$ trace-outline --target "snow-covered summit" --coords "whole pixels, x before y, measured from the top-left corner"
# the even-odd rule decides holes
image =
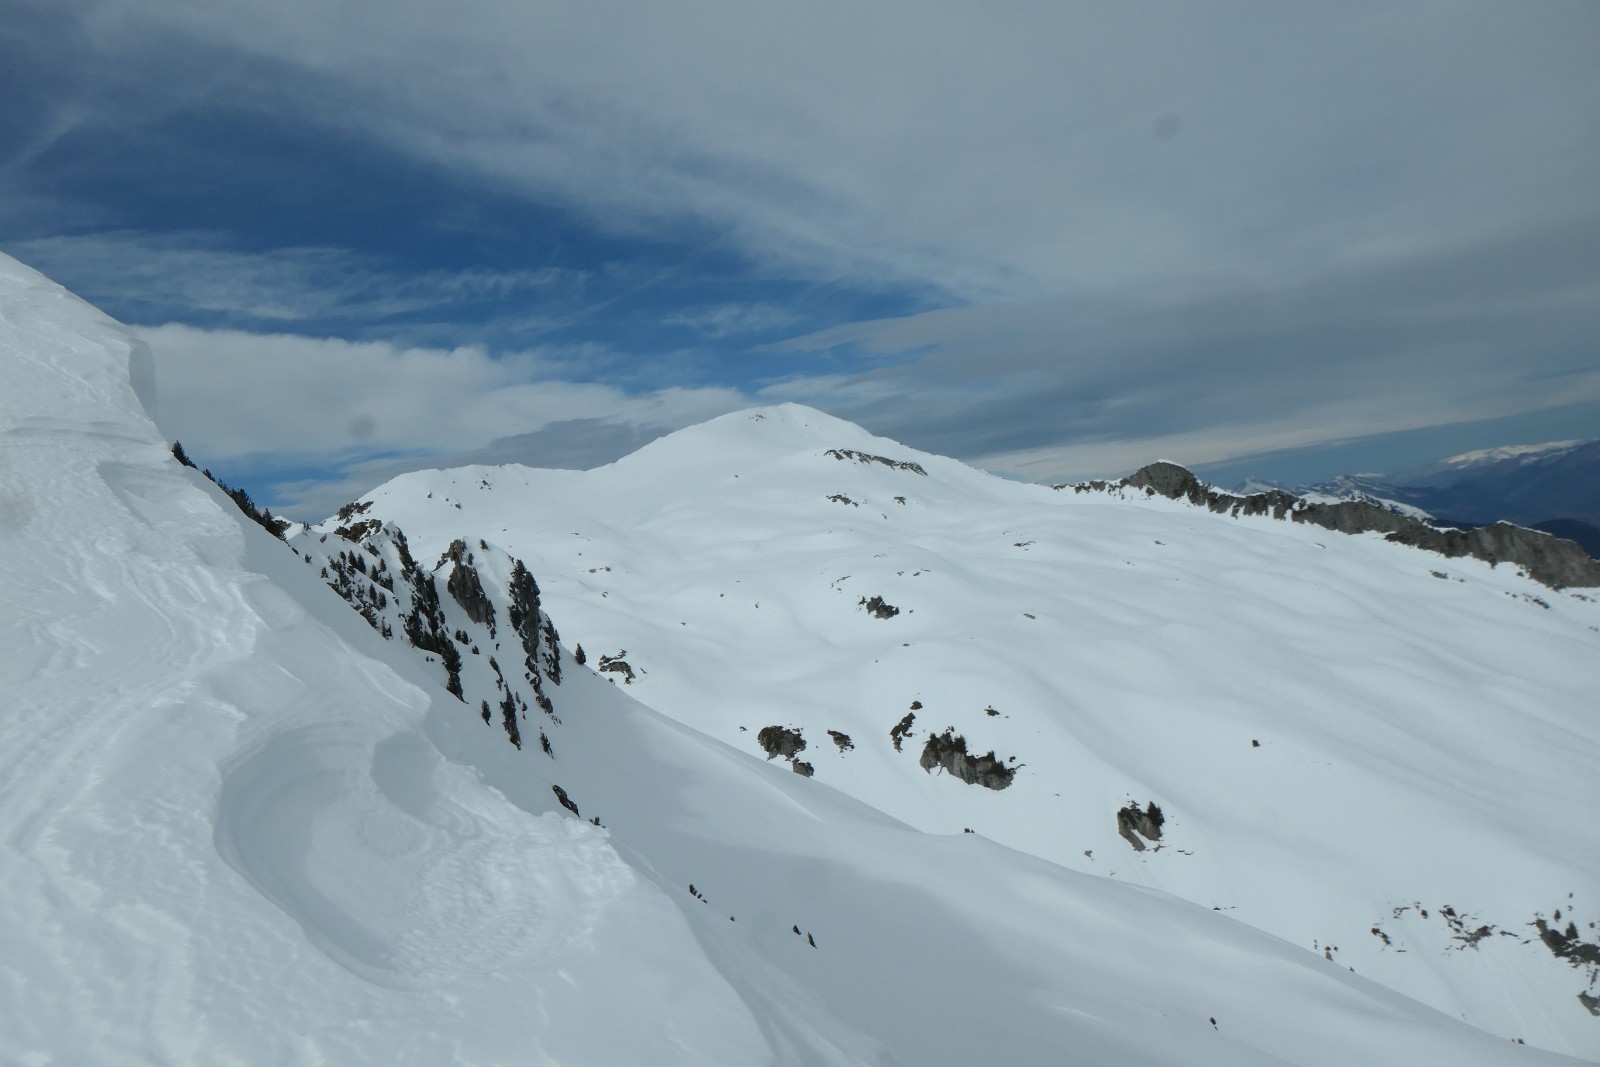
[[[1160,888],[1229,914],[1507,1036],[1523,1036],[1536,1016],[1539,1042],[1600,1052],[1584,1002],[1596,979],[1525,933],[1557,911],[1599,921],[1581,886],[1600,885],[1600,841],[1548,835],[1547,811],[1600,800],[1586,770],[1600,743],[1585,694],[1598,686],[1600,604],[1588,592],[1558,593],[1502,568],[1312,524],[1209,509],[1123,487],[1080,493],[1006,481],[862,432],[791,408],[773,450],[705,448],[706,441],[759,441],[763,423],[746,412],[686,431],[609,466],[586,472],[434,472],[391,482],[366,497],[374,516],[398,524],[427,552],[441,552],[452,538],[482,536],[529,562],[566,639],[628,664],[617,684],[683,724],[756,755],[770,755],[930,833],[973,831],[1066,868]],[[1166,819],[1160,839],[1144,838],[1125,809],[1157,804]],[[1458,939],[1465,914],[1495,938]]]

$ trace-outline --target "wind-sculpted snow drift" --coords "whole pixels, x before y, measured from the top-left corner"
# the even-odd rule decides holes
[[[129,385],[127,334],[19,264],[0,259],[0,577],[9,608],[0,621],[0,1055],[13,1063],[785,1064],[1011,1062],[1178,1063],[1570,1063],[1479,1030],[1208,908],[1009,849],[978,834],[927,834],[830,788],[821,769],[809,780],[642,707],[627,695],[662,676],[648,666],[627,690],[573,662],[557,641],[550,573],[463,529],[435,544],[370,516],[281,543],[241,516],[218,488],[174,462]],[[480,712],[492,694],[508,696],[522,746]],[[843,767],[872,758],[864,743],[829,755]],[[1183,821],[1168,803],[1168,840]]]

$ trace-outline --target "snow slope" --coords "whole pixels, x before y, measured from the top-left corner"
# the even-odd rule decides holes
[[[434,748],[425,733],[437,687],[374,635],[281,544],[247,523],[206,481],[178,467],[129,386],[130,340],[89,307],[12,261],[0,259],[0,584],[6,595],[0,650],[0,1061],[7,1064],[480,1063],[761,1062],[767,1046],[749,1011],[704,955],[678,909],[620,859],[599,831],[556,816],[533,817]],[[627,1026],[598,1025],[600,1005],[627,1018]]]
[[[94,311],[13,261],[0,259],[0,573],[7,605],[0,628],[0,1063],[313,1064],[952,1063],[1004,1059],[1024,1063],[1572,1063],[1482,1032],[1228,917],[1162,893],[1071,870],[972,834],[928,835],[842,794],[659,715],[556,651],[506,683],[526,698],[544,676],[552,711],[530,710],[529,727],[548,719],[552,751],[508,745],[505,730],[441,688],[440,666],[380,632],[412,599],[401,586],[364,620],[321,579],[338,537],[306,533],[292,549],[244,521],[215,487],[173,462],[130,385],[128,337]],[[493,641],[511,659],[550,620],[537,612],[509,646],[511,559],[485,543],[473,551],[502,629],[469,620],[453,591],[436,608],[440,627],[461,630],[464,687],[484,691]],[[340,549],[374,560],[400,543],[388,533]],[[563,784],[583,817],[559,807],[551,785]],[[420,562],[447,587],[456,564]]]
[[[1578,997],[1596,995],[1596,970],[1540,939],[1539,920],[1592,944],[1600,914],[1600,827],[1577,816],[1599,802],[1600,599],[1591,591],[1554,592],[1501,569],[1270,518],[1229,518],[1145,495],[1061,492],[999,480],[802,407],[786,406],[728,416],[662,439],[615,464],[584,473],[497,466],[404,475],[366,496],[371,515],[404,528],[419,556],[435,557],[454,537],[484,537],[529,562],[567,644],[625,660],[620,688],[686,725],[757,756],[765,726],[798,729],[814,778],[927,833],[975,833],[1069,870],[1160,889],[1247,923],[1488,1030],[1576,1054],[1600,1058],[1600,1023]],[[999,792],[923,769],[925,745],[948,728],[1016,774]],[[1153,802],[1166,814],[1161,847],[1138,852],[1118,832],[1117,809]],[[898,751],[889,734],[909,711],[917,717]],[[873,596],[900,610],[886,619],[864,610]]]

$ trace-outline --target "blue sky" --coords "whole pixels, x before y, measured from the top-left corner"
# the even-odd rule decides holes
[[[1488,3],[813,4],[786,8],[695,2],[667,5],[215,0],[11,0],[0,28],[0,246],[138,328],[156,356],[162,426],[225,477],[288,512],[316,517],[400,470],[472,460],[583,467],[611,460],[657,435],[743,406],[806,402],[908,443],[1029,480],[1115,475],[1162,456],[1230,482],[1251,473],[1299,482],[1355,469],[1397,471],[1469,448],[1600,434],[1600,8],[1588,0]]]

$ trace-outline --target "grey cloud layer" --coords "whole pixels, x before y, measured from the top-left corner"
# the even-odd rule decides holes
[[[561,379],[552,366],[471,353],[360,352],[270,339],[290,367],[350,366],[319,393],[348,398],[364,387],[354,369],[395,374],[383,411],[433,420],[433,453],[563,447],[551,425],[568,422],[570,454],[604,458],[636,437],[751,400],[802,399],[925,447],[1041,478],[1116,472],[1162,454],[1197,462],[1600,399],[1600,234],[1594,190],[1600,189],[1600,5],[1589,0],[1140,3],[673,3],[608,7],[479,0],[444,6],[430,0],[81,0],[68,6],[22,2],[73,30],[74,70],[112,70],[29,127],[16,164],[74,125],[117,110],[127,85],[153,107],[195,104],[235,68],[259,87],[260,108],[349,130],[430,165],[568,209],[617,234],[662,234],[690,219],[745,253],[753,270],[929,292],[945,311],[824,331],[772,353],[772,380],[745,389],[660,391],[654,400]],[[39,246],[58,255],[129,262],[128,284],[164,298],[180,276],[190,302],[288,322],[297,314],[381,316],[449,291],[448,279],[364,278],[330,250],[290,249],[250,263],[195,243],[136,249],[114,235]],[[276,423],[217,425],[208,430],[240,452],[294,442],[338,456],[340,424],[293,413]],[[784,308],[707,305],[664,320],[715,338],[784,326]],[[238,359],[190,363],[214,395],[234,389],[264,342],[217,336]],[[460,284],[538,287],[545,280],[506,273]],[[255,383],[265,397],[295,392],[283,374]],[[198,340],[171,333],[172,352],[197,351]]]
[[[1067,301],[1023,307],[973,307],[837,328],[787,344],[801,353],[845,345],[881,359],[912,352],[905,362],[829,382],[815,397],[846,416],[873,413],[874,428],[928,447],[1042,478],[1106,474],[1167,453],[1189,463],[1460,421],[1496,418],[1600,399],[1600,218],[1426,254],[1406,255],[1366,269],[1268,288],[1164,300],[1157,295]]]
[[[1038,299],[1070,289],[1220,276],[1263,280],[1519,228],[1586,208],[1600,182],[1600,65],[1593,62],[1600,10],[1586,1],[1466,4],[1433,2],[941,5],[883,3],[630,5],[624,19],[592,5],[529,5],[516,0],[474,0],[447,8],[422,0],[100,2],[91,4],[93,37],[113,53],[121,40],[178,34],[306,71],[316,112],[426,158],[579,206],[623,229],[694,215],[723,227],[759,262],[776,261],[826,274],[930,283],[962,298]]]

